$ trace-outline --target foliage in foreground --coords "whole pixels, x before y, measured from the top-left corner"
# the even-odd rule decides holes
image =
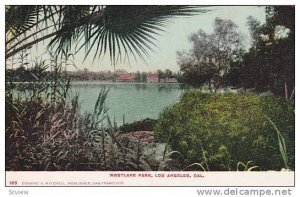
[[[6,170],[11,171],[70,171],[74,170],[78,171],[91,170],[128,171],[133,170],[137,171],[174,170],[189,170],[189,165],[188,161],[182,162],[182,159],[170,158],[176,152],[169,152],[165,154],[163,159],[156,157],[155,148],[155,143],[148,143],[143,139],[124,139],[115,124],[111,122],[107,114],[108,107],[105,104],[107,90],[102,90],[99,95],[93,113],[80,114],[79,111],[78,95],[68,104],[59,100],[50,101],[40,96],[34,96],[20,99],[14,98],[13,94],[7,93],[5,102],[6,108],[6,129],[5,134],[6,166]]]
[[[179,151],[184,155],[192,162],[198,162],[205,166],[207,170],[234,170],[239,162],[245,163],[251,161],[262,170],[277,170],[287,166],[292,169],[294,168],[294,154],[295,140],[294,136],[295,126],[294,105],[282,99],[262,97],[249,94],[205,94],[196,91],[185,93],[179,102],[163,111],[155,127],[156,138],[163,142],[167,142],[171,146],[172,150]],[[284,139],[285,153],[282,150],[282,139]],[[273,124],[268,120],[272,120]],[[273,126],[276,125],[276,130]]]
[[[148,5],[146,6],[138,6],[86,5],[83,6],[73,5],[50,6],[46,5],[24,6],[16,5],[9,5],[5,7],[5,27],[6,45],[5,58],[8,59],[25,49],[30,48],[40,42],[49,39],[48,46],[56,48],[56,54],[60,54],[64,50],[68,52],[75,50],[85,50],[86,57],[93,51],[94,59],[108,53],[111,61],[113,63],[129,58],[129,54],[144,60],[144,55],[148,56],[147,50],[152,50],[155,39],[155,35],[162,31],[168,20],[176,16],[189,16],[198,13],[206,13],[207,9],[201,9],[196,6],[183,6],[179,5],[165,6]]]

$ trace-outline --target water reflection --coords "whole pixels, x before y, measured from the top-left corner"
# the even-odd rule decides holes
[[[148,86],[144,83],[138,83],[134,84],[134,85],[137,90],[145,90],[147,87]]]

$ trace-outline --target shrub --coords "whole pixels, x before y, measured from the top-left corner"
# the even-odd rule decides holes
[[[208,170],[234,170],[239,162],[247,163],[248,161],[252,161],[263,170],[276,170],[281,169],[284,165],[279,152],[278,136],[276,131],[266,116],[275,123],[285,140],[287,147],[288,160],[290,168],[294,168],[294,144],[295,140],[294,135],[295,128],[294,123],[294,104],[281,99],[268,97],[261,97],[250,94],[204,94],[197,91],[183,93],[181,100],[161,113],[158,122],[155,126],[155,133],[157,140],[168,143],[172,149],[181,153],[192,162],[199,162],[205,165]]]
[[[6,139],[6,170],[61,170],[72,170],[77,168],[78,162],[77,158],[82,157],[82,151],[80,151],[81,140],[78,135],[76,124],[78,120],[76,113],[69,108],[65,107],[61,102],[45,102],[39,97],[35,98],[27,99],[21,101],[17,100],[6,99],[6,110],[7,114],[5,135]]]
[[[126,133],[136,131],[153,131],[154,126],[157,121],[157,120],[152,119],[148,118],[141,120],[133,122],[134,123],[128,123],[123,125],[119,128],[121,132]]]

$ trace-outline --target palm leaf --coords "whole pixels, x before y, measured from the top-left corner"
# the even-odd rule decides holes
[[[36,17],[38,14],[39,7],[37,6],[7,6],[6,9],[6,13],[5,30],[7,34],[8,30],[11,34],[15,35],[20,34],[24,32],[30,28],[36,21]]]
[[[23,50],[43,40],[51,38],[48,46],[56,49],[56,54],[60,54],[63,48],[67,53],[75,44],[77,52],[85,47],[86,58],[92,51],[94,54],[94,58],[99,58],[108,52],[112,63],[122,59],[122,57],[129,59],[129,54],[133,55],[136,60],[137,56],[145,61],[144,56],[148,56],[148,50],[153,51],[152,47],[155,46],[155,35],[159,34],[167,24],[170,18],[177,16],[190,16],[196,14],[207,12],[208,10],[198,6],[179,6],[174,6],[34,6],[30,7],[26,6],[9,6],[6,11],[6,29],[18,36],[27,31],[32,31],[34,27],[43,24],[47,27],[53,25],[53,31],[45,35],[41,33],[42,36],[26,44],[19,43],[6,51],[6,59]],[[42,32],[49,30],[45,27],[38,30]],[[33,33],[25,39],[27,39],[37,35]],[[15,11],[19,9],[18,14]],[[10,41],[5,43],[9,45]]]
[[[277,126],[276,125],[269,117],[265,115],[266,119],[270,122],[276,131],[278,139],[278,142],[280,154],[282,159],[284,163],[285,168],[288,169],[289,169],[288,162],[288,157],[286,143],[284,137],[281,133]]]
[[[92,43],[86,53],[87,58],[97,39],[99,44],[101,42],[100,50],[96,50],[94,57],[100,57],[108,52],[112,63],[115,64],[117,53],[120,57],[123,53],[125,57],[129,56],[129,52],[136,60],[136,55],[144,61],[145,61],[144,56],[149,56],[148,50],[153,51],[152,47],[155,46],[154,39],[155,41],[154,35],[163,30],[164,27],[170,18],[174,16],[189,16],[198,12],[202,12],[206,11],[198,7],[186,6],[107,6],[104,10],[102,15],[90,23],[99,28],[94,29],[94,36],[88,37],[83,44],[78,48],[81,48],[88,43]]]

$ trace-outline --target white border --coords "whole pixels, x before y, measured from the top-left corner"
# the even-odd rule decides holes
[[[221,172],[213,171],[209,172],[193,171],[136,171],[71,171],[55,172],[47,171],[49,172],[27,171],[19,172],[8,171],[6,174],[6,185],[11,187],[22,186],[26,187],[35,186],[42,186],[44,187],[55,186],[59,187],[64,186],[96,186],[101,187],[114,186],[118,187],[123,186],[184,186],[250,186],[285,186],[290,187],[294,186],[294,172],[288,172],[284,171],[280,172],[276,171],[254,172],[243,172],[245,171],[237,172],[233,171],[229,172]]]
[[[63,0],[65,1],[59,0],[22,0],[24,1],[16,0],[10,0],[5,2],[6,4],[17,5],[37,5],[41,4],[54,5],[60,5],[64,4],[75,5],[100,5],[98,4],[105,5],[174,5],[178,4],[187,5],[290,5],[295,4],[296,0],[249,0],[245,1],[241,0],[226,0],[228,1],[220,0],[209,0],[205,1],[193,0],[133,0],[129,1],[121,0],[92,0],[88,1],[84,0]]]
[[[118,4],[122,5],[131,4],[163,4],[167,5],[174,4],[203,5],[296,5],[296,33],[300,32],[298,22],[299,16],[298,11],[299,13],[299,1],[293,0],[236,0],[211,0],[207,1],[191,0],[187,1],[181,0],[180,1],[176,0],[149,0],[145,1],[133,0],[129,1],[115,0],[89,0],[88,2],[85,0],[63,0],[65,1],[57,0],[2,0],[0,3],[0,19],[1,27],[0,36],[3,40],[5,38],[4,33],[5,15],[4,8],[5,4],[25,5],[44,4],[54,5],[59,4],[74,4],[78,5],[93,4],[100,4],[104,5],[109,4]],[[152,197],[157,195],[162,196],[197,196],[196,188],[180,187],[182,188],[137,188],[133,187],[129,188],[113,188],[109,187],[103,188],[57,188],[36,188],[24,189],[29,191],[30,195],[28,196],[75,196],[81,196],[85,195],[94,196],[150,196]],[[4,140],[5,142],[4,133],[5,123],[4,90],[5,86],[4,73],[4,51],[5,46],[2,44],[0,48],[0,53],[2,56],[2,67],[0,73],[0,81],[1,79],[0,88],[1,88],[0,95],[1,97],[0,108],[2,112],[0,122],[2,134],[1,141],[1,158],[0,163],[1,175],[3,175],[4,169],[5,147]],[[4,176],[0,176],[0,184],[1,196],[9,196],[8,191],[12,188],[4,188]],[[296,35],[296,75],[300,75],[298,66],[299,60],[299,43]],[[296,103],[296,142],[300,142],[298,129],[299,127],[298,108]],[[296,165],[296,191],[292,194],[300,194],[298,178],[299,178],[299,169]],[[299,80],[296,76],[296,94],[297,94],[299,87]],[[296,151],[298,154],[300,144],[296,143]],[[296,156],[296,164],[298,164],[300,163],[299,156]],[[296,102],[298,103],[298,97],[296,96]],[[19,190],[23,190],[23,188],[18,188]]]

